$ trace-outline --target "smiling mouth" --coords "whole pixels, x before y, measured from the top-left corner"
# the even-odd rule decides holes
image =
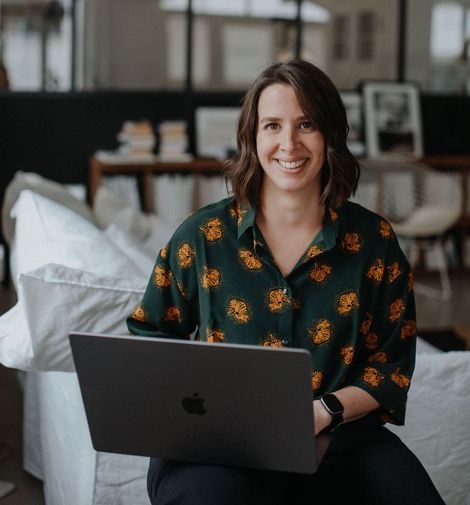
[[[303,159],[294,161],[287,161],[279,159],[277,160],[278,162],[283,168],[288,169],[296,169],[302,166],[307,160],[307,158]]]

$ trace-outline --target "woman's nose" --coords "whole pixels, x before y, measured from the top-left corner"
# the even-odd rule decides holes
[[[297,132],[295,129],[287,128],[283,130],[281,140],[281,147],[283,150],[288,151],[292,150],[297,146],[298,142],[298,137]]]

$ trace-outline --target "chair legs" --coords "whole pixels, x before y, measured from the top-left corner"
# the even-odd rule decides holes
[[[448,269],[443,237],[437,237],[432,239],[416,239],[412,241],[417,248],[424,252],[431,252],[432,254],[439,273],[440,282],[440,286],[438,287],[431,286],[420,282],[415,282],[414,287],[415,292],[437,300],[446,301],[450,299],[452,295],[452,289]]]

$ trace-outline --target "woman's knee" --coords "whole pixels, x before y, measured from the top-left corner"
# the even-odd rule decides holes
[[[153,505],[164,505],[168,504],[181,505],[240,505],[252,503],[253,487],[253,481],[252,472],[238,468],[210,465],[189,464],[162,460],[154,460],[150,462],[148,484],[149,495]]]

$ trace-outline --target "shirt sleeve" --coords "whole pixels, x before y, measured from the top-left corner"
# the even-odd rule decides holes
[[[415,362],[416,338],[416,319],[412,271],[395,238],[393,236],[388,252],[383,260],[385,266],[382,279],[373,303],[360,327],[362,342],[359,356],[353,371],[353,379],[350,384],[361,388],[371,394],[381,406],[381,417],[383,421],[400,425],[404,424],[407,396]]]
[[[164,249],[160,253],[153,268],[143,299],[126,321],[129,331],[133,334],[145,336],[172,338],[176,337],[188,339],[196,326],[196,318],[194,312],[195,304],[191,304],[177,278],[177,273],[174,272],[165,259],[169,249]]]

